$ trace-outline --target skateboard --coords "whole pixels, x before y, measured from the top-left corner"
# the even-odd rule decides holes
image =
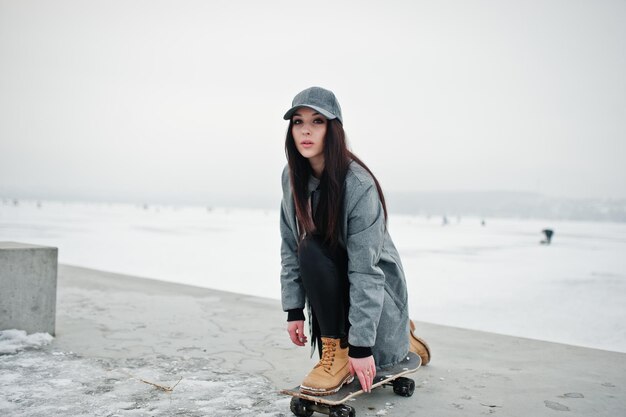
[[[315,412],[323,413],[332,417],[356,417],[356,412],[354,408],[346,404],[347,401],[364,393],[356,376],[351,383],[343,386],[340,390],[333,394],[321,396],[311,395],[300,392],[299,386],[289,389],[282,390],[281,393],[293,396],[289,407],[295,416],[302,417],[309,417]],[[394,393],[401,396],[408,397],[413,395],[416,383],[411,379],[403,376],[407,374],[416,372],[421,365],[421,357],[410,351],[405,359],[392,367],[377,372],[373,382],[372,389],[382,386],[392,386]]]

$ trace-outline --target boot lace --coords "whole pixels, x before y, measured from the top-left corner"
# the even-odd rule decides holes
[[[320,360],[316,366],[321,366],[328,371],[331,367],[334,361],[337,342],[333,340],[322,340],[323,345],[322,348],[322,356]]]

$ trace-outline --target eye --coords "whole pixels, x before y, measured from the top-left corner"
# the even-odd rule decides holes
[[[302,123],[302,120],[300,119],[294,119],[293,122],[294,125],[298,125]]]
[[[313,122],[317,124],[323,124],[325,123],[325,119],[321,118],[315,118]]]

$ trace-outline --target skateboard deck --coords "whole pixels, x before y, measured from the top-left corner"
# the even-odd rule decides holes
[[[298,413],[294,410],[294,400],[299,399],[304,400],[302,403],[305,408],[329,414],[333,406],[339,406],[351,399],[364,393],[356,376],[352,382],[343,386],[340,390],[333,394],[321,396],[305,394],[300,391],[299,386],[289,389],[282,390],[281,393],[293,396],[292,403],[292,411],[297,415],[311,415],[305,411]],[[409,352],[406,358],[399,363],[391,367],[377,372],[373,382],[372,389],[385,385],[392,385],[396,394],[404,396],[412,396],[415,386],[414,381],[408,378],[403,378],[403,376],[417,371],[421,365],[421,358],[413,352]],[[328,410],[328,412],[319,409],[319,405]],[[353,409],[350,415],[354,415]]]

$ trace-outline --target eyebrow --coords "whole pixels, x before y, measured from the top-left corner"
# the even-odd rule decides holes
[[[296,112],[295,114],[294,112],[294,116],[298,116],[303,117],[301,114]],[[318,112],[316,112],[312,114],[314,115],[312,116],[318,115],[322,115]]]

